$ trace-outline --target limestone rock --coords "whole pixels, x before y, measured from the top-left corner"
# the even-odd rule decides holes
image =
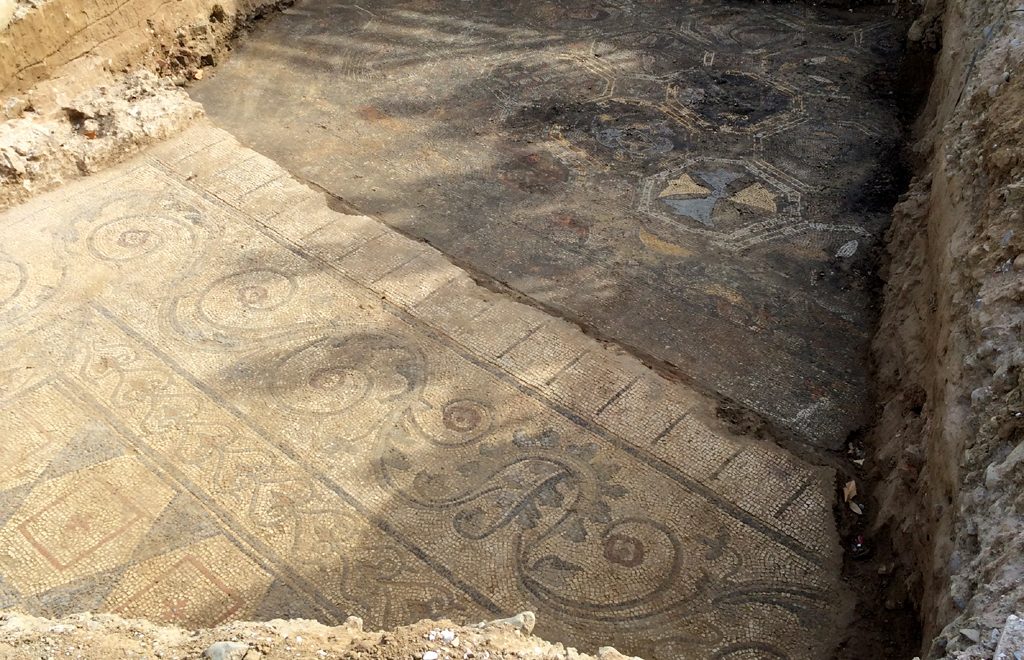
[[[204,651],[203,656],[209,660],[242,660],[247,657],[249,646],[243,643],[228,641],[221,641],[213,644]]]

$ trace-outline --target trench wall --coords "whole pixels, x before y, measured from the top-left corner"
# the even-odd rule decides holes
[[[931,88],[916,126],[912,154],[918,173],[896,210],[889,233],[883,309],[874,348],[880,411],[872,437],[874,475],[880,480],[876,526],[888,527],[896,551],[909,569],[904,585],[921,610],[925,657],[990,657],[1008,614],[1024,607],[1024,393],[1020,369],[1024,356],[1024,160],[1021,142],[1024,135],[1024,5],[1003,0],[929,0],[909,32],[913,48],[936,54]]]
[[[198,63],[201,57],[214,58],[226,47],[227,39],[236,27],[277,4],[275,0],[45,0],[31,6],[26,0],[0,0],[0,18],[9,15],[7,27],[0,19],[0,98],[24,93],[38,83],[61,77],[71,71],[86,78],[86,82],[101,70],[116,72],[131,67],[155,68],[160,73]]]

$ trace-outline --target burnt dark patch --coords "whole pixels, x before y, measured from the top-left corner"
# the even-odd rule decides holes
[[[528,193],[548,193],[558,188],[570,179],[570,171],[565,165],[550,153],[543,151],[532,151],[518,154],[500,168],[498,177],[501,182],[507,186]]]
[[[673,89],[674,99],[709,124],[737,127],[750,127],[787,110],[793,101],[789,96],[769,83],[758,78],[741,72],[716,72],[712,70],[694,69],[679,77]]]

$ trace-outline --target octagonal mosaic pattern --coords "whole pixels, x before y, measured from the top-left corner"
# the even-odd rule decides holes
[[[893,155],[898,139],[891,90],[900,55],[902,29],[882,7],[834,10],[797,4],[607,0],[495,3],[459,0],[383,0],[357,7],[339,2],[300,2],[258,30],[228,62],[193,91],[216,122],[293,172],[409,235],[428,241],[463,265],[610,339],[770,423],[780,433],[819,448],[836,449],[865,421],[865,379],[870,300],[866,259],[886,222],[900,180]]]

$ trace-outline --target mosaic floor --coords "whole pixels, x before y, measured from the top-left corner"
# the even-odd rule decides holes
[[[366,217],[339,214],[269,160],[239,146],[226,132],[204,125],[128,164],[83,180],[0,216],[0,560],[0,605],[53,616],[89,609],[203,627],[234,618],[313,617],[332,623],[356,613],[376,628],[440,615],[470,622],[533,609],[543,635],[588,649],[604,643],[649,658],[825,658],[846,614],[831,507],[833,478],[774,447],[727,435],[703,397],[659,378],[637,362],[584,336],[571,325],[477,287],[437,252]]]
[[[470,0],[380,0],[360,5],[301,1],[257,30],[218,72],[194,91],[217,123],[285,167],[409,235],[425,240],[473,271],[482,273],[649,359],[672,365],[698,388],[739,404],[810,445],[835,450],[864,422],[865,360],[870,298],[861,274],[891,208],[897,175],[886,166],[897,139],[890,90],[901,47],[900,28],[881,7],[839,11],[793,4],[659,0],[545,0],[505,3]]]

